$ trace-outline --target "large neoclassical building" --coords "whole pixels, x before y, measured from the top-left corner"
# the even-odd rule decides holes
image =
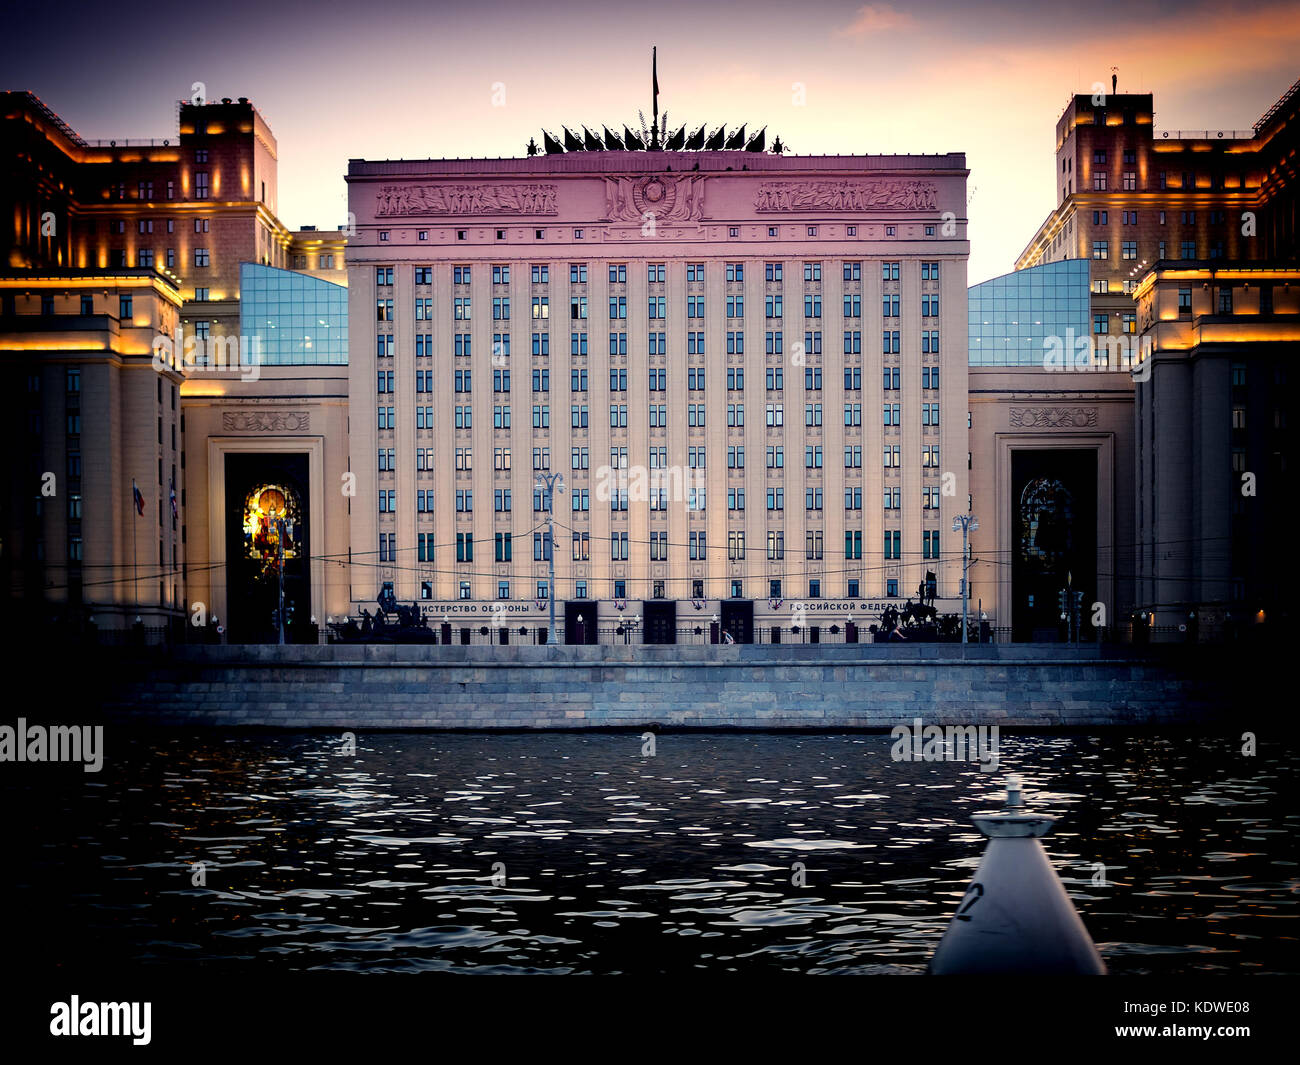
[[[637,641],[663,642],[718,622],[738,640],[814,637],[924,596],[946,615],[962,607],[962,536],[953,519],[973,513],[969,602],[1005,639],[1059,639],[1061,585],[1079,589],[1113,635],[1136,619],[1177,639],[1179,619],[1277,616],[1265,533],[1286,493],[1294,303],[1295,186],[1279,163],[1295,140],[1297,93],[1288,93],[1248,136],[1205,153],[1151,129],[1149,98],[1116,97],[1105,114],[1076,97],[1058,129],[1061,203],[1013,273],[968,289],[965,156],[789,156],[734,131],[548,136],[521,158],[350,162],[348,221],[337,230],[289,229],[278,219],[275,136],[249,101],[183,102],[174,139],[87,142],[30,93],[0,94],[0,129],[12,160],[0,203],[7,262],[0,276],[0,367],[11,456],[0,497],[0,577],[21,617],[114,629],[219,624],[229,640],[275,640],[282,585],[287,638],[302,641],[390,596],[466,630],[509,618],[513,640],[539,638],[554,600],[568,639],[592,639],[622,616],[638,619]],[[1218,237],[1227,203],[1247,203],[1258,211],[1260,254]],[[1084,338],[1109,356],[1069,373],[1044,362],[1045,345]],[[1225,519],[1222,472],[1258,474],[1261,496],[1234,495]],[[1223,273],[1266,252],[1272,274]],[[1177,235],[1184,262],[1170,258],[1162,227]],[[1243,159],[1245,178],[1218,177]]]
[[[714,613],[741,640],[765,624],[789,625],[793,603],[804,603],[812,626],[877,613],[885,602],[913,595],[931,572],[942,608],[959,602],[961,538],[951,519],[967,510],[965,161],[963,155],[792,157],[743,151],[588,150],[510,160],[352,161],[347,177],[357,233],[349,245],[350,449],[357,490],[350,502],[351,601],[369,600],[387,583],[400,599],[430,601],[436,614],[486,613],[500,600],[521,614],[541,615],[549,589],[548,504],[555,508],[555,594],[570,619],[623,609],[644,616],[645,639],[669,639],[680,621]],[[538,477],[561,476],[565,492],[550,496]]]

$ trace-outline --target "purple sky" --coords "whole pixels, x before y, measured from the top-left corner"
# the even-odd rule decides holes
[[[169,18],[148,7],[71,2],[11,9],[0,54],[3,88],[31,89],[86,138],[174,136],[176,103],[202,80],[210,98],[247,96],[260,108],[280,142],[280,215],[288,225],[336,226],[344,219],[346,159],[519,155],[541,127],[635,123],[637,108],[649,110],[649,47],[659,45],[660,104],[672,125],[766,125],[800,154],[965,152],[971,169],[971,283],[1006,272],[1053,204],[1054,123],[1072,91],[1086,92],[1118,65],[1121,91],[1153,91],[1158,129],[1248,128],[1300,75],[1300,9],[1294,2],[1245,4],[1108,0],[1063,6],[1044,2],[915,0],[865,4],[827,0],[635,4],[479,0],[453,7],[386,0],[344,5],[228,2],[203,11],[180,5]],[[504,85],[505,106],[493,106],[494,84]],[[805,86],[805,103],[796,102],[795,82]]]

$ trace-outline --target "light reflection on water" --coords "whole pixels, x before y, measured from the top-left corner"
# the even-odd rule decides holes
[[[1004,772],[1023,773],[1033,805],[1063,818],[1045,844],[1112,973],[1296,972],[1297,865],[1293,746],[1266,746],[1251,759],[1229,738],[1102,734],[1002,735],[1000,773],[982,774],[973,763],[893,763],[888,735],[663,734],[645,759],[638,734],[358,734],[356,755],[338,754],[339,739],[321,734],[210,733],[123,736],[100,774],[21,775],[4,790],[9,809],[34,810],[17,830],[17,857],[4,877],[18,904],[65,931],[42,945],[42,957],[259,968],[581,973],[732,972],[921,973],[984,850],[968,815],[1000,804]],[[192,885],[194,862],[205,864],[206,885]]]

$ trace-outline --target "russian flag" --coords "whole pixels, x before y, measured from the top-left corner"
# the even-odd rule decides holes
[[[133,501],[138,515],[143,515],[145,507],[145,501],[134,479],[132,483],[133,497]]]

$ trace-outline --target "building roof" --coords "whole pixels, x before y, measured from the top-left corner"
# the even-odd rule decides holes
[[[520,158],[392,160],[349,159],[347,180],[374,178],[406,178],[474,176],[537,176],[679,172],[768,172],[789,174],[834,172],[966,171],[965,152],[915,155],[857,155],[795,156],[722,150],[713,152],[611,151],[576,152]]]

